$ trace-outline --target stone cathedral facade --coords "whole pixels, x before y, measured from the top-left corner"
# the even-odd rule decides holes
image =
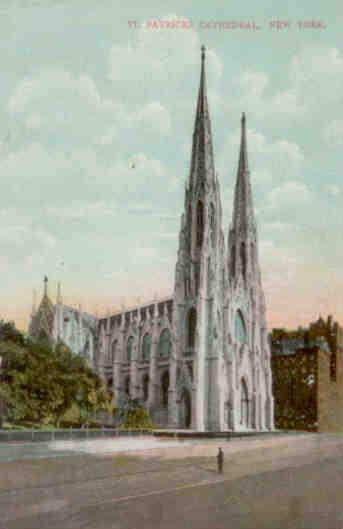
[[[125,395],[143,400],[157,424],[171,428],[189,428],[200,431],[255,430],[274,429],[270,350],[266,324],[266,310],[259,265],[257,236],[248,163],[245,114],[241,120],[241,140],[235,189],[233,214],[227,241],[224,241],[219,183],[215,170],[210,117],[206,90],[205,51],[202,47],[200,84],[197,103],[190,168],[181,220],[173,297],[145,304],[99,319],[63,305],[60,294],[55,306],[50,302],[46,290],[40,308],[33,313],[31,324],[32,334],[38,336],[43,322],[51,321],[48,331],[53,338],[62,340],[77,353],[87,356],[112,390],[115,402]],[[50,312],[50,320],[44,317],[43,304]]]

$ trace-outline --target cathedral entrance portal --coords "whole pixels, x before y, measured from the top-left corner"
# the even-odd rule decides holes
[[[189,391],[187,389],[183,389],[181,397],[181,401],[180,406],[181,404],[180,415],[180,427],[183,428],[189,428],[191,424],[191,399]]]

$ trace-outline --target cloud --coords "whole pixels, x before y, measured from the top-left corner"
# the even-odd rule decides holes
[[[324,127],[323,136],[329,146],[334,146],[343,145],[343,120],[334,120]]]
[[[258,97],[262,96],[266,89],[269,83],[269,79],[266,74],[262,72],[258,72],[251,70],[247,70],[233,80],[238,85],[240,89],[242,89],[245,95],[249,97]]]
[[[269,123],[286,122],[293,120],[305,126],[313,127],[313,120],[322,119],[322,111],[324,107],[334,117],[337,109],[335,105],[340,104],[343,87],[343,55],[336,47],[319,46],[306,46],[293,56],[289,63],[284,80],[282,90],[274,88],[275,84],[273,77],[265,72],[251,69],[241,71],[233,78],[231,90],[229,97],[224,104],[226,111],[231,114],[236,108],[249,109],[249,114],[258,119],[267,119]]]
[[[254,197],[255,208],[257,216],[269,214],[276,209],[272,206],[276,200],[281,200],[277,197],[279,186],[286,182],[296,182],[301,180],[305,157],[303,151],[296,142],[284,139],[279,139],[274,141],[268,140],[266,136],[259,131],[248,128],[247,133],[248,156]],[[224,227],[226,229],[227,219],[231,218],[233,199],[233,192],[235,184],[241,132],[239,127],[227,135],[218,157],[217,167],[221,176],[221,181]],[[274,188],[275,196],[270,198],[268,203],[265,199]],[[285,187],[285,192],[293,192],[292,186]],[[229,171],[230,177],[226,176]]]
[[[169,111],[163,106],[158,102],[152,102],[143,107],[142,111],[139,111],[133,120],[135,123],[135,120],[145,133],[151,131],[155,131],[165,135],[169,135],[171,131],[171,119]]]
[[[45,248],[49,248],[50,249],[54,247],[56,243],[56,239],[45,229],[38,227],[34,227],[23,225],[3,225],[0,229],[0,241],[3,249],[21,249],[26,252],[27,247]]]
[[[94,80],[88,75],[77,76],[64,69],[58,68],[43,68],[17,84],[8,102],[8,110],[11,115],[21,120],[31,134],[33,133],[43,141],[54,141],[57,146],[61,142],[71,144],[87,142],[94,142],[106,123],[116,120],[122,116],[123,110],[121,103],[101,96]]]
[[[84,219],[95,218],[99,217],[101,218],[114,216],[117,211],[117,206],[112,206],[103,202],[88,203],[76,202],[71,202],[70,204],[58,207],[49,205],[44,208],[46,214],[58,217],[61,220]]]
[[[194,108],[194,83],[198,83],[199,74],[201,42],[198,33],[193,29],[182,31],[150,30],[143,27],[136,31],[130,43],[124,45],[116,43],[111,48],[108,58],[108,78],[112,81],[114,90],[129,103],[135,104],[145,101],[159,102],[163,107],[173,112],[173,120],[185,120],[185,113]],[[220,88],[223,71],[223,63],[217,52],[213,48],[209,48],[206,53],[206,65],[208,78],[212,80],[208,88],[212,111],[221,105],[222,100]],[[165,17],[169,19],[186,19],[172,14]],[[177,94],[182,94],[181,99]]]
[[[304,164],[305,158],[304,154],[300,146],[294,141],[283,139],[271,141],[262,133],[253,129],[247,128],[247,141],[249,164],[252,175],[252,180],[254,188],[258,191],[258,189],[265,190],[272,185],[273,187],[283,181],[291,179],[294,180],[302,178],[302,169]],[[229,168],[231,174],[235,175],[237,168],[241,132],[239,128],[228,134],[218,157],[218,165],[220,174],[226,174]]]
[[[308,204],[311,200],[311,192],[305,183],[301,182],[294,181],[290,181],[284,183],[278,187],[272,190],[267,197],[268,203],[267,207],[275,209],[287,207],[288,208],[296,208],[305,204]]]
[[[267,119],[272,122],[283,120],[303,115],[303,101],[294,90],[292,86],[285,90],[272,93],[273,85],[270,78],[265,72],[253,70],[243,70],[234,77],[232,84],[231,93],[224,103],[224,107],[229,114],[233,113],[238,108],[245,109],[249,109],[249,114],[260,119]]]
[[[342,191],[341,188],[336,185],[332,184],[330,184],[326,186],[326,188],[330,195],[334,196],[336,197],[340,195]]]
[[[318,110],[318,102],[324,99],[326,104],[330,101],[336,101],[340,99],[343,85],[343,57],[340,51],[336,48],[324,46],[309,46],[304,48],[297,54],[293,58],[290,65],[289,72],[290,80],[296,92],[306,98],[306,105],[308,109],[312,109],[315,104]]]

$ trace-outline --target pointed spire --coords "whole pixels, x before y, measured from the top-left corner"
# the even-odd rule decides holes
[[[248,165],[247,143],[246,132],[246,120],[245,113],[243,113],[241,119],[241,140],[239,158],[234,200],[233,221],[233,226],[237,228],[239,226],[247,228],[249,226],[254,223],[254,218],[250,177]]]
[[[242,113],[241,122],[241,143],[240,148],[239,161],[238,172],[240,173],[247,172],[249,171],[248,166],[247,145],[246,134],[246,117],[244,112]]]
[[[33,299],[32,306],[31,317],[33,318],[35,316],[37,309],[37,293],[35,289],[33,291]]]
[[[212,141],[211,127],[207,97],[205,62],[205,53],[206,49],[203,45],[201,48],[201,68],[200,81],[197,104],[193,136],[192,155],[191,159],[190,182],[191,186],[195,180],[205,180],[210,177],[214,177],[214,165]]]
[[[205,65],[205,54],[206,50],[205,46],[201,46],[201,68],[200,83],[198,96],[197,109],[196,118],[203,116],[204,112],[208,111],[207,98],[206,76]]]

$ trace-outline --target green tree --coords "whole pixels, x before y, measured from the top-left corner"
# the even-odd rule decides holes
[[[52,424],[59,427],[62,418],[71,407],[76,405],[83,417],[88,417],[93,413],[99,410],[111,411],[111,396],[106,389],[101,380],[92,370],[84,358],[74,354],[63,344],[57,344],[54,348],[45,342],[34,342],[24,338],[16,329],[5,327],[6,331],[1,334],[1,330],[6,324],[0,325],[0,354],[3,358],[2,381],[0,385],[0,396],[5,404],[7,417],[14,422],[28,421],[41,424]]]
[[[150,429],[154,428],[154,424],[149,413],[143,405],[138,399],[125,398],[121,402],[119,407],[117,411],[117,415],[123,429]]]

